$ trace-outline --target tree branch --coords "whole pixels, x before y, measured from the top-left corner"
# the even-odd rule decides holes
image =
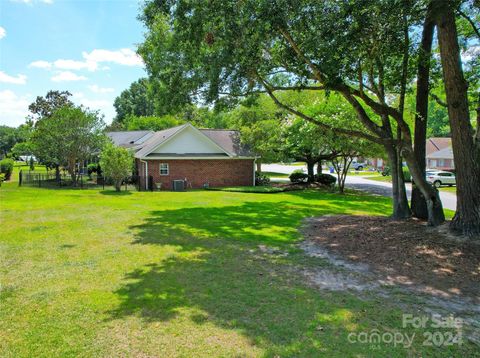
[[[334,127],[319,121],[299,111],[298,111],[282,102],[275,96],[269,85],[261,76],[257,75],[259,80],[263,85],[267,93],[274,102],[280,107],[301,118],[322,128],[343,134],[350,135],[363,138],[371,141],[377,143],[382,143],[384,139],[377,137],[373,136],[361,131],[351,130],[340,128],[336,128]]]
[[[430,93],[430,95],[437,103],[438,104],[443,107],[448,108],[448,104],[441,99],[436,95],[432,93]]]
[[[466,14],[459,8],[457,10],[458,14],[467,20],[478,37],[480,38],[480,31],[475,25],[474,21]]]

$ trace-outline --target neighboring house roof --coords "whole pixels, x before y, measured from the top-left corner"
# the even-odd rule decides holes
[[[254,156],[245,145],[240,142],[240,135],[238,131],[233,130],[211,129],[198,129],[188,122],[186,124],[160,131],[154,133],[135,154],[135,158],[145,158],[154,156],[169,157],[216,157],[220,156],[231,157],[252,157]],[[187,129],[191,129],[191,133],[196,133],[203,137],[202,141],[206,140],[213,149],[217,148],[214,152],[171,153],[169,152],[157,153],[152,153],[167,143],[175,140],[175,137]]]
[[[427,158],[430,159],[454,159],[453,154],[452,148],[450,147],[448,147],[443,149],[427,155]]]
[[[433,153],[442,150],[446,148],[451,147],[451,138],[432,137],[434,138],[428,138],[426,142],[426,155],[428,156]]]
[[[123,147],[128,148],[136,147],[142,144],[150,138],[155,132],[147,130],[143,131],[125,131],[107,132],[106,135],[112,140],[115,145]]]

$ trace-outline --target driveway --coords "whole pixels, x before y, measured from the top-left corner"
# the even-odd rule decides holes
[[[392,196],[391,183],[385,182],[381,182],[367,179],[367,178],[359,176],[347,176],[346,183],[346,187],[364,191],[370,193],[390,197]],[[289,174],[297,169],[303,169],[306,173],[306,166],[300,166],[280,164],[262,164],[262,171],[266,171]],[[440,191],[440,197],[442,201],[443,207],[452,210],[456,210],[456,195],[451,193]],[[407,192],[408,198],[410,201],[411,193],[411,184],[407,182]]]

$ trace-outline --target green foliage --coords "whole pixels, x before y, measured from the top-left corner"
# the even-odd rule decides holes
[[[49,90],[45,97],[37,96],[36,101],[29,105],[29,111],[33,114],[29,115],[31,120],[36,121],[52,116],[55,111],[61,108],[65,107],[69,107],[73,106],[73,102],[68,98],[73,95],[68,91]]]
[[[0,187],[1,185],[5,179],[5,174],[4,173],[0,173]]]
[[[17,158],[21,156],[27,155],[31,155],[33,152],[32,143],[30,142],[19,142],[15,144],[11,150],[14,157]]]
[[[130,131],[141,130],[147,130],[158,131],[180,125],[184,123],[184,122],[171,115],[165,115],[160,117],[152,116],[142,116],[128,115],[124,120],[124,125],[125,129]]]
[[[133,164],[133,157],[131,152],[124,148],[116,146],[112,142],[107,142],[103,148],[100,157],[100,163],[104,176],[113,179],[116,191],[120,191],[122,182],[127,176],[131,175]]]
[[[35,168],[35,162],[33,158],[33,156],[31,156],[29,162],[29,168],[32,172]]]
[[[308,174],[304,173],[303,170],[299,169],[296,170],[295,170],[290,174],[289,178],[292,183],[299,183],[306,182],[308,178]]]
[[[10,180],[11,175],[14,167],[14,160],[9,158],[6,158],[0,161],[0,173],[3,173],[5,178],[5,180]]]
[[[284,159],[282,148],[284,141],[282,125],[282,120],[286,117],[284,111],[279,110],[272,100],[265,95],[258,97],[256,101],[250,103],[246,101],[233,110],[226,114],[227,119],[231,127],[240,131],[242,141],[250,147],[252,151],[261,157],[261,161],[265,163],[280,161]]]
[[[262,186],[269,185],[270,183],[270,177],[263,173],[255,172],[255,185],[258,186]]]
[[[10,127],[1,124],[0,129],[0,150],[3,155],[7,154],[17,142],[18,140],[18,134],[16,128]]]
[[[94,173],[96,173],[99,175],[101,175],[102,172],[101,167],[98,163],[91,163],[87,165],[87,171],[88,175],[90,175]]]
[[[154,115],[154,105],[150,95],[149,94],[149,81],[145,77],[132,83],[129,88],[123,91],[114,101],[114,105],[117,115],[115,119],[116,122],[123,123],[128,116],[135,116],[137,117],[150,116]]]
[[[403,167],[402,169],[405,182],[410,182],[412,181],[412,177],[410,172],[408,168],[409,167]]]
[[[321,174],[316,174],[315,177],[315,182],[317,182],[327,186],[333,186],[335,183],[337,179],[337,178],[329,174],[323,173]]]

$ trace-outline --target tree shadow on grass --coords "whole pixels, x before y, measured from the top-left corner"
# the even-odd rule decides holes
[[[125,276],[125,284],[115,292],[120,297],[120,304],[111,314],[112,320],[132,315],[138,315],[147,322],[168,321],[190,309],[198,312],[190,315],[190,320],[201,327],[206,321],[224,329],[239,331],[248,338],[252,345],[266,349],[266,356],[317,356],[319,347],[342,354],[348,354],[347,337],[353,318],[362,314],[366,304],[345,293],[341,295],[317,291],[306,286],[301,279],[301,275],[293,268],[297,263],[294,254],[280,257],[268,254],[258,249],[258,244],[279,246],[287,252],[298,235],[297,229],[304,217],[357,209],[366,203],[351,201],[345,208],[345,198],[325,206],[291,202],[248,202],[238,206],[186,208],[152,212],[143,224],[132,227],[136,234],[133,244],[152,245],[175,248],[175,253],[162,260],[151,262]],[[360,351],[368,350],[368,347],[360,347]]]
[[[99,193],[103,195],[116,196],[125,196],[132,195],[132,192],[130,191],[122,191],[118,192],[114,190],[103,190],[99,192]]]

